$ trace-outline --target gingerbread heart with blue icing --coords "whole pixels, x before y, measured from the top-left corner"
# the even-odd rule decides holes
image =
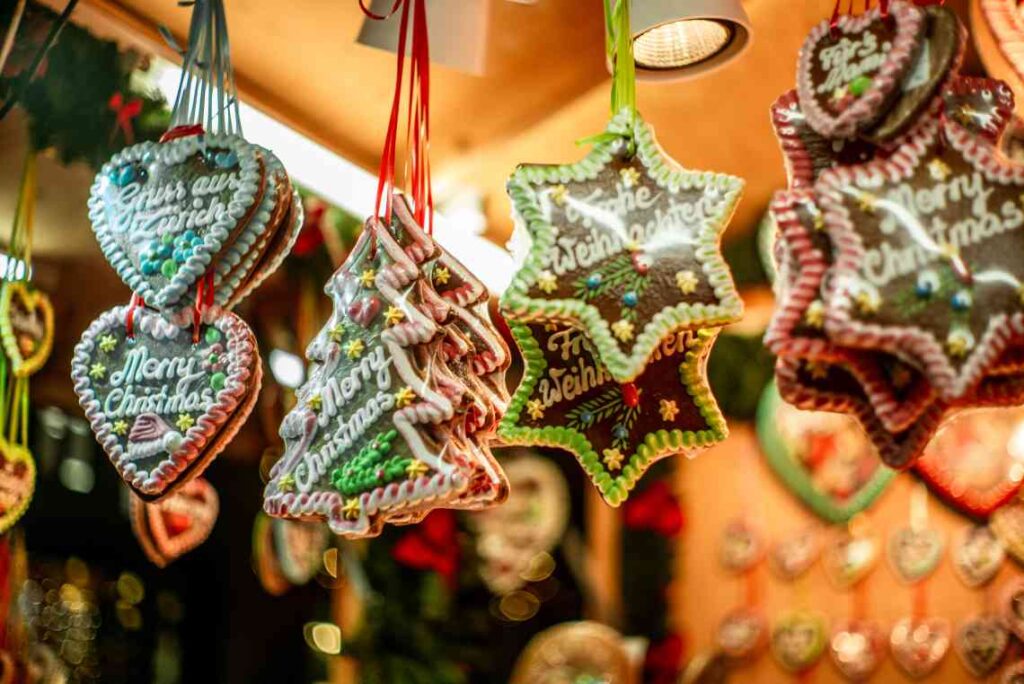
[[[83,334],[72,359],[72,378],[76,392],[97,439],[122,477],[139,497],[148,501],[160,499],[200,473],[235,434],[251,410],[259,390],[262,372],[254,335],[242,320],[229,312],[197,327],[178,327],[149,309],[117,307],[101,314]]]
[[[127,285],[152,307],[163,310],[177,307],[191,287],[206,274],[240,233],[263,214],[258,212],[265,186],[265,166],[257,149],[236,135],[193,135],[159,143],[146,142],[123,149],[102,167],[91,188],[88,204],[91,223],[104,255]]]

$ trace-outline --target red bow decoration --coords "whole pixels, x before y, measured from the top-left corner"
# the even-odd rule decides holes
[[[439,574],[450,588],[455,589],[458,571],[460,553],[456,533],[456,522],[454,514],[448,510],[434,510],[421,523],[399,539],[392,550],[392,556],[396,562],[413,569],[434,571]]]
[[[321,247],[324,242],[323,228],[322,224],[325,219],[326,211],[326,204],[320,201],[308,202],[305,214],[303,226],[292,249],[292,256],[304,257],[309,255]]]
[[[649,646],[645,655],[644,666],[644,681],[653,684],[673,684],[679,681],[685,650],[685,641],[679,634],[670,633],[659,641],[653,643]]]
[[[672,493],[666,481],[657,481],[627,501],[623,507],[624,524],[629,528],[640,530],[650,530],[666,538],[673,538],[681,532],[685,523],[684,515],[677,499]]]
[[[142,100],[137,98],[127,101],[120,92],[113,94],[108,102],[108,108],[114,112],[116,117],[116,122],[115,127],[111,135],[112,141],[118,128],[122,131],[126,144],[130,145],[134,144],[134,134],[131,121],[140,115],[142,110]]]

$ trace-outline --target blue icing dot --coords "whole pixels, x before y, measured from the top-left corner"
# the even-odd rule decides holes
[[[193,229],[188,229],[182,234],[181,238],[186,241],[192,241],[196,239],[197,236]]]
[[[233,151],[227,150],[228,151],[217,152],[214,156],[214,161],[216,166],[223,169],[234,167],[238,162],[237,156]]]
[[[173,254],[173,246],[169,244],[162,244],[158,252],[159,256],[164,259],[171,257]]]
[[[612,431],[613,436],[617,439],[624,439],[628,437],[628,430],[625,426],[621,425],[616,425]]]
[[[114,184],[120,187],[129,184],[134,180],[136,175],[134,166],[130,164],[126,164],[112,171],[110,177]]]
[[[972,298],[969,292],[965,290],[958,290],[951,298],[951,305],[955,311],[967,311],[972,306]]]
[[[202,238],[197,236],[191,240],[191,247],[195,248],[203,244],[203,240]]]
[[[585,411],[580,414],[580,420],[583,425],[588,426],[593,423],[594,419],[594,414],[590,411]]]
[[[634,292],[630,291],[623,294],[622,299],[622,303],[626,306],[631,308],[636,306],[638,302],[638,295]]]
[[[160,249],[161,245],[160,240],[154,239],[149,243],[149,249],[155,252]]]
[[[142,261],[141,268],[144,275],[153,275],[157,273],[158,267],[156,261]]]
[[[597,288],[602,282],[602,278],[600,274],[593,274],[588,276],[586,280],[586,284],[587,288],[592,290]]]

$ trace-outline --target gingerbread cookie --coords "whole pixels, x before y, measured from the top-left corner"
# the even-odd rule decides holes
[[[54,330],[54,317],[52,305],[47,294],[39,290],[30,288],[23,282],[7,282],[0,291],[0,338],[5,353],[11,361],[13,374],[17,377],[24,377],[37,371],[47,360],[52,349]]]
[[[219,499],[215,490],[204,478],[195,478],[184,485],[173,494],[155,503],[147,503],[137,497],[131,497],[130,514],[133,530],[146,556],[157,566],[163,568],[171,562],[202,544],[211,533],[219,512]]]

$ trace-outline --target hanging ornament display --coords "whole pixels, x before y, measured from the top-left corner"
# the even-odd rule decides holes
[[[613,66],[612,117],[605,132],[591,139],[593,150],[575,165],[521,165],[509,180],[508,189],[518,224],[514,242],[521,246],[521,266],[500,302],[526,363],[525,374],[498,432],[507,442],[558,447],[575,454],[608,504],[618,506],[653,461],[671,454],[698,450],[724,439],[727,429],[705,379],[706,356],[720,326],[738,319],[743,308],[719,249],[720,237],[739,199],[743,181],[728,175],[684,170],[664,153],[636,109],[635,72],[630,42],[628,1],[606,2],[607,53]]]
[[[156,565],[161,568],[202,544],[211,533],[219,512],[219,499],[215,490],[204,478],[196,478],[189,481],[177,491],[155,503],[147,503],[133,494],[130,499],[130,515],[133,531],[147,557]]]
[[[325,287],[335,310],[306,351],[312,366],[305,384],[297,391],[298,405],[282,420],[283,456],[273,468],[264,495],[264,510],[274,517],[326,520],[334,533],[349,538],[376,536],[387,522],[404,525],[419,522],[434,508],[482,509],[504,501],[508,492],[507,478],[490,451],[490,441],[508,402],[504,379],[511,355],[487,314],[488,292],[481,282],[432,239],[432,196],[429,167],[429,51],[424,0],[401,0],[392,8],[401,14],[395,97],[381,161],[375,215],[367,220],[358,242]],[[410,159],[409,195],[395,191],[396,153],[406,46],[412,50],[408,120]]]
[[[527,645],[517,660],[510,679],[511,684],[560,684],[584,682],[628,682],[634,679],[633,666],[621,635],[611,628],[595,622],[584,621],[567,623],[548,628],[534,637]]]
[[[523,450],[523,453],[502,460],[502,465],[509,482],[510,493],[507,501],[501,506],[472,514],[468,519],[476,534],[477,552],[480,558],[480,576],[493,594],[502,595],[520,588],[528,581],[530,568],[537,558],[552,551],[564,534],[569,522],[569,488],[561,471],[555,464],[539,455]]]
[[[786,670],[793,673],[799,673],[807,670],[817,663],[825,650],[827,641],[825,620],[820,614],[796,611],[784,615],[777,620],[772,629],[771,640],[772,652],[779,664]]]
[[[971,525],[962,531],[951,549],[951,561],[957,577],[969,588],[976,588],[984,586],[996,576],[1005,559],[1005,550],[1003,544],[988,526],[975,526]]]
[[[976,616],[964,622],[957,630],[954,641],[955,651],[968,671],[976,678],[982,678],[992,675],[1001,663],[1009,643],[1010,634],[1000,618],[993,616]]]
[[[829,644],[829,654],[833,663],[846,680],[853,681],[863,681],[869,679],[884,660],[886,647],[884,634],[875,622],[863,620],[848,620],[838,624],[833,628]]]
[[[231,63],[223,0],[198,0],[194,5],[180,84],[172,115],[172,127],[158,143],[146,142],[123,149],[102,167],[91,189],[88,214],[103,254],[133,292],[130,305],[106,311],[87,329],[75,351],[71,372],[79,400],[102,447],[133,492],[149,502],[171,494],[197,476],[224,449],[251,412],[262,382],[261,362],[252,331],[229,310],[281,264],[302,226],[302,205],[280,161],[270,151],[248,143],[243,137]]]
[[[915,470],[939,496],[956,508],[968,514],[984,518],[1017,495],[1024,483],[1024,442],[1020,441],[1024,433],[1024,409],[980,409],[953,416],[925,449],[920,459],[915,464]]]
[[[826,412],[801,411],[781,400],[775,386],[766,387],[758,409],[758,435],[766,460],[782,481],[800,500],[827,522],[843,523],[871,506],[893,479],[896,472],[879,463],[875,451],[854,419]]]
[[[779,358],[776,376],[782,397],[798,407],[848,413],[861,423],[883,461],[896,469],[913,465],[946,417],[964,408],[1024,404],[1024,387],[1018,377],[1016,330],[1024,330],[1021,294],[1024,271],[1010,257],[1022,248],[1012,215],[1024,172],[999,153],[1000,140],[1012,109],[1012,95],[1002,82],[959,76],[967,34],[952,11],[940,6],[918,7],[906,0],[886,1],[856,17],[838,16],[813,28],[800,54],[797,91],[786,94],[773,105],[772,117],[786,162],[790,188],[777,193],[770,207],[778,227],[776,252],[786,265],[777,287],[780,302],[764,341]],[[940,489],[949,490],[950,469],[931,469]]]
[[[940,618],[921,619],[905,618],[900,620],[893,626],[890,637],[890,649],[897,665],[912,678],[922,678],[932,673],[947,653],[951,642],[951,627],[947,620]]]

